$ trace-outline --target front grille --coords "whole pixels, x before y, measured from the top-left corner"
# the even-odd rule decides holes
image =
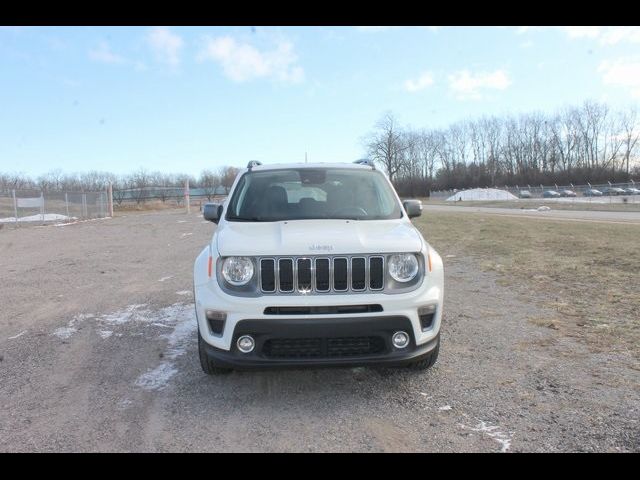
[[[384,257],[376,255],[369,256],[335,257],[260,258],[258,262],[260,269],[260,289],[262,293],[297,293],[301,294],[320,293],[362,292],[383,290],[384,286]]]
[[[291,359],[316,358],[335,358],[361,356],[379,354],[385,352],[385,343],[382,337],[374,336],[358,337],[318,338],[295,338],[273,339],[267,340],[263,346],[263,354],[268,358]]]

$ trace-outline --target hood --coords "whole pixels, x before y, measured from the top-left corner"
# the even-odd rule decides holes
[[[422,247],[422,237],[412,224],[403,219],[361,221],[337,220],[299,220],[291,221],[246,223],[242,222],[226,222],[216,230],[217,248],[221,256],[239,255],[244,256],[326,255],[405,252],[419,252]]]

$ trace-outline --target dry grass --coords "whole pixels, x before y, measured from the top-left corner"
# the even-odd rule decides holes
[[[629,350],[640,356],[640,247],[640,225],[602,224],[546,221],[477,214],[429,212],[415,223],[433,246],[442,254],[453,254],[473,257],[482,269],[498,272],[500,284],[511,287],[547,307],[554,315],[530,319],[534,323],[562,331],[566,334],[586,339],[595,347]]]
[[[164,202],[160,200],[153,200],[139,203],[133,202],[124,202],[120,204],[114,203],[114,214],[121,212],[150,211],[174,209],[180,208],[186,210],[185,204],[179,205],[174,201],[168,200]]]

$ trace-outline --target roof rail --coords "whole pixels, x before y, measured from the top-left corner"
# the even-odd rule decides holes
[[[355,161],[352,163],[363,165],[367,165],[371,167],[371,168],[375,170],[375,165],[373,161],[369,159],[360,159]]]
[[[251,160],[253,161],[249,161],[247,167],[250,171],[253,167],[262,165],[262,163],[261,162],[256,160]]]

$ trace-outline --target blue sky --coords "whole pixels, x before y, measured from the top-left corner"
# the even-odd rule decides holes
[[[69,172],[100,170],[125,173],[141,168],[198,175],[201,170],[226,165],[244,166],[250,158],[269,163],[303,161],[306,150],[310,161],[350,161],[364,156],[363,138],[385,111],[393,111],[402,124],[417,128],[445,126],[456,121],[487,115],[540,111],[549,112],[590,99],[606,102],[617,108],[640,103],[640,27],[252,27],[0,27],[0,171],[38,175],[57,168]]]

